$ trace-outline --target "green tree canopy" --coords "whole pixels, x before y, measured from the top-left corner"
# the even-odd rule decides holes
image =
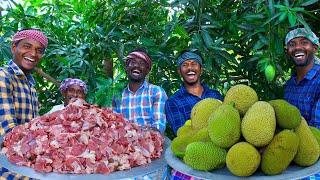
[[[110,107],[112,96],[119,94],[120,90],[126,85],[126,77],[123,66],[123,58],[129,51],[138,47],[144,47],[150,54],[154,64],[148,79],[152,83],[162,86],[170,97],[181,85],[180,77],[177,72],[176,59],[179,52],[187,48],[198,49],[204,58],[205,62],[202,78],[210,87],[217,88],[223,93],[231,86],[238,83],[248,84],[256,90],[262,100],[267,100],[282,97],[282,86],[291,74],[292,63],[286,60],[284,45],[284,37],[290,28],[302,25],[320,35],[320,26],[318,26],[320,16],[318,0],[297,0],[293,1],[285,0],[259,0],[247,1],[225,0],[155,0],[151,1],[138,0],[28,0],[21,1],[9,0],[6,7],[0,6],[0,61],[3,66],[11,57],[11,36],[18,30],[24,28],[39,28],[44,31],[49,38],[49,46],[40,65],[42,70],[58,81],[71,77],[81,78],[89,84],[88,102]],[[47,112],[53,105],[61,103],[61,97],[56,84],[36,73],[37,88],[41,105],[41,113]],[[275,68],[275,78],[267,81],[264,72],[269,65]]]

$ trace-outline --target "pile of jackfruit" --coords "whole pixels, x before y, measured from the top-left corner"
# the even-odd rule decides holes
[[[272,100],[268,102],[264,101],[258,101],[258,97],[254,89],[246,85],[239,84],[232,87],[227,91],[224,101],[222,102],[216,99],[209,98],[199,101],[193,108],[191,114],[191,119],[178,129],[177,137],[172,140],[171,147],[172,152],[186,164],[194,169],[204,171],[210,171],[221,168],[226,166],[229,171],[234,175],[239,176],[249,176],[255,173],[259,168],[265,175],[275,175],[280,174],[287,169],[290,164],[294,164],[305,167],[313,165],[318,161],[320,153],[320,133],[319,129],[313,127],[309,127],[306,121],[301,115],[299,110],[294,106],[282,99]]]

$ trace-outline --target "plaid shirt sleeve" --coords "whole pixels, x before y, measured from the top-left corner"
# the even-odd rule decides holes
[[[3,180],[1,179],[6,180],[27,180],[31,178],[29,178],[13,172],[8,171],[8,170],[0,165],[0,180]]]
[[[318,99],[314,106],[315,107],[312,107],[311,121],[315,123],[314,126],[318,128],[320,128],[320,99]]]
[[[12,92],[11,87],[11,83],[9,77],[10,77],[3,69],[1,70],[0,71],[0,95],[1,93],[0,100],[0,123],[1,121],[0,134],[2,135],[10,129],[14,127],[16,119],[15,118],[15,108],[14,108]]]
[[[160,130],[163,134],[164,130],[165,132],[166,124],[165,107],[165,103],[167,99],[167,96],[165,92],[162,88],[158,87],[160,88],[156,93],[153,105],[153,114],[154,120],[152,125],[151,123],[151,126],[156,128]]]
[[[179,110],[179,106],[175,103],[173,99],[168,99],[165,105],[165,109],[167,120],[169,124],[175,135],[177,134],[177,130],[184,124],[180,124],[183,123],[185,121],[184,117],[184,113],[180,112]]]

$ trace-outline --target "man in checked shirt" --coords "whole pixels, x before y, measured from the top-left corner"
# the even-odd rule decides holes
[[[152,66],[152,62],[150,57],[145,50],[141,49],[136,49],[128,54],[128,55],[125,59],[125,70],[127,74],[128,78],[128,83],[127,87],[122,90],[121,98],[113,98],[113,108],[115,112],[120,113],[129,121],[132,121],[138,124],[142,127],[148,129],[150,128],[159,131],[163,134],[165,130],[166,126],[166,118],[164,110],[165,102],[167,98],[166,92],[159,86],[147,82],[146,77],[150,71]],[[145,175],[139,176],[133,179],[156,179],[163,180],[167,179],[168,171],[166,164],[153,172]]]
[[[166,117],[164,111],[165,102],[167,99],[167,95],[163,88],[160,87],[147,82],[146,77],[150,71],[152,66],[152,62],[150,57],[145,50],[141,49],[137,49],[129,53],[125,60],[125,70],[127,74],[128,78],[128,84],[126,88],[122,91],[121,98],[114,98],[113,103],[114,112],[121,113],[127,120],[135,122],[141,126],[150,128],[155,129],[163,133],[164,133],[166,126]]]
[[[13,36],[12,41],[11,51],[13,55],[13,59],[9,61],[7,65],[0,68],[0,120],[1,124],[0,129],[0,134],[2,135],[16,125],[22,124],[29,121],[38,115],[38,100],[35,85],[35,81],[32,76],[32,71],[40,61],[48,44],[48,39],[41,31],[34,29],[25,29],[18,32]]]
[[[320,71],[319,58],[314,54],[317,52],[319,44],[319,39],[313,32],[308,30],[304,28],[298,28],[289,32],[286,36],[285,40],[287,57],[294,63],[295,67],[295,71],[291,77],[287,82],[285,86],[285,90],[284,97],[288,102],[296,106],[300,110],[301,114],[306,120],[310,126],[320,128]]]

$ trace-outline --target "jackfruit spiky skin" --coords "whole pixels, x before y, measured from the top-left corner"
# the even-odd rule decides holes
[[[188,144],[192,143],[193,141],[192,136],[188,136],[188,135],[186,136],[179,136],[173,139],[171,143],[171,149],[173,153],[174,154],[178,157],[183,158],[183,157],[185,154],[185,150]]]
[[[297,152],[299,144],[299,138],[295,133],[295,132],[291,130],[286,129],[275,135],[275,136],[271,142],[267,147],[265,150],[262,155],[261,164],[261,168],[264,173],[268,175],[274,175],[282,173],[289,165],[295,156]]]
[[[192,108],[191,115],[191,124],[194,129],[201,129],[208,126],[208,120],[210,116],[215,110],[216,108],[222,104],[222,103],[220,100],[212,98],[208,98],[204,99],[195,104],[196,105]]]
[[[182,158],[184,156],[187,145],[193,142],[201,141],[204,142],[211,141],[210,137],[209,136],[207,128],[203,128],[199,130],[192,129],[191,128],[189,132],[182,132],[185,134],[180,134],[175,138],[173,139],[171,147],[172,152],[178,157]],[[180,127],[179,129],[185,126],[184,124],[184,126]],[[190,126],[186,126],[187,127],[192,127]]]
[[[206,141],[211,141],[210,136],[209,138],[208,128],[206,127],[204,128],[203,128],[196,132],[192,138],[193,140],[193,142],[199,141],[208,142]]]
[[[309,126],[310,129],[317,140],[317,141],[320,146],[320,129],[317,128],[312,126]]]
[[[247,111],[254,103],[258,101],[258,97],[257,94],[254,89],[246,85],[240,84],[239,84],[230,88],[227,92],[223,103],[226,104],[233,102],[235,103],[235,108],[239,110],[240,115],[243,116]]]
[[[266,145],[270,143],[274,135],[276,127],[276,119],[274,110],[272,106],[268,103],[264,101],[258,101],[252,105],[243,118],[241,124],[241,131],[243,136],[246,140],[248,142],[257,147],[261,147]]]
[[[284,129],[291,129],[295,128],[300,124],[301,120],[301,116],[300,112],[298,108],[292,105],[286,101],[282,99],[278,99],[276,100],[272,100],[268,102],[271,104],[275,111],[277,123],[278,126]]]
[[[231,147],[228,152],[226,158],[226,164],[229,171],[233,174],[237,176],[249,176],[253,174],[257,169],[259,166],[261,159],[260,153],[258,151],[255,147],[250,144],[246,142],[239,142]]]
[[[185,163],[186,164],[192,168],[197,170],[208,171],[219,168],[223,167],[225,165],[226,155],[227,154],[226,150],[221,148],[217,146],[212,142],[193,142],[187,146],[184,158],[183,159]]]
[[[313,165],[317,161],[319,157],[320,149],[319,145],[315,137],[312,133],[305,119],[302,117],[300,125],[296,128],[295,127],[295,131],[298,136],[300,140],[298,151],[294,159],[295,163],[301,166],[309,166]]]
[[[190,126],[185,124],[186,125],[181,126],[177,131],[177,136],[182,136],[190,134],[193,130],[194,129]]]
[[[240,115],[237,109],[230,105],[224,105],[226,104],[219,106],[214,113],[210,116],[208,124],[208,131],[212,142],[213,142],[220,147],[224,148],[228,148],[232,146],[234,144],[239,141],[241,135],[241,131],[240,127],[241,123]]]

